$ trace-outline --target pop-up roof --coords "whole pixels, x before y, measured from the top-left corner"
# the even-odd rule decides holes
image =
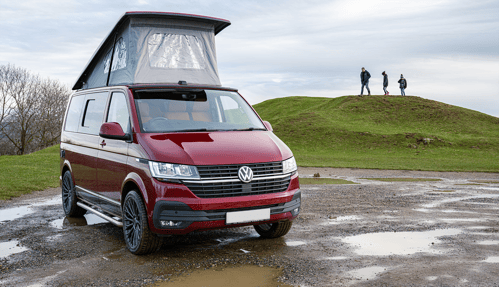
[[[106,39],[100,45],[75,84],[72,89],[85,89],[108,86],[121,85],[160,83],[170,84],[185,81],[189,84],[211,85],[220,86],[216,60],[215,35],[231,24],[227,20],[202,16],[185,14],[156,12],[127,12],[122,16]]]

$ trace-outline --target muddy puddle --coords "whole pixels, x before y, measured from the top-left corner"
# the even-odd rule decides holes
[[[375,266],[371,266],[373,267],[368,267],[350,271],[349,270],[348,275],[354,278],[355,280],[366,281],[375,279],[377,275],[386,271],[386,267]]]
[[[439,238],[445,236],[454,236],[462,233],[462,229],[441,229],[443,230],[438,230],[419,232],[393,232],[371,233],[347,237],[341,240],[356,247],[355,253],[359,255],[381,256],[396,255],[411,255],[417,253],[422,253],[441,254],[443,251],[436,248],[441,241]]]
[[[62,199],[60,195],[59,195],[46,200],[39,202],[37,202],[27,205],[11,208],[4,209],[0,209],[0,222],[11,221],[25,216],[36,212],[36,207],[40,207],[61,204],[62,206]]]
[[[19,245],[19,242],[15,240],[11,240],[13,241],[1,242],[0,243],[0,259],[2,259],[14,254],[22,252],[28,250],[28,248]]]
[[[160,287],[165,286],[187,287],[216,286],[226,286],[249,287],[257,286],[266,287],[274,287],[278,286],[287,287],[293,287],[278,281],[278,279],[282,274],[282,269],[269,267],[262,267],[255,265],[244,265],[230,268],[199,270],[194,271],[189,274],[173,278],[167,281],[156,283],[150,286]]]
[[[86,213],[83,217],[79,218],[75,218],[65,217],[61,219],[54,220],[50,222],[50,226],[51,226],[58,229],[62,229],[66,227],[73,226],[83,226],[100,224],[105,223],[109,223],[108,221],[96,215],[91,213]]]
[[[489,263],[499,263],[499,256],[492,256],[490,257],[489,257],[482,262]]]

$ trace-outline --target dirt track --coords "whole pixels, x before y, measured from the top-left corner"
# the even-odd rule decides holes
[[[90,215],[78,220],[64,218],[58,189],[48,190],[8,201],[0,202],[0,286],[131,286],[157,284],[171,287],[170,283],[191,285],[208,280],[225,279],[237,286],[276,286],[284,284],[295,286],[460,286],[498,286],[499,278],[499,174],[485,173],[446,173],[349,169],[299,168],[300,176],[309,177],[318,172],[323,177],[343,178],[358,183],[350,185],[303,185],[302,213],[287,236],[273,240],[261,240],[251,227],[195,233],[166,238],[160,252],[146,256],[133,256],[126,250],[121,229]],[[439,178],[437,182],[386,182],[363,179],[372,177]]]

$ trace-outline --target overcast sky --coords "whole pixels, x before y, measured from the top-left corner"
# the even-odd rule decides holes
[[[360,71],[363,66],[371,73],[370,89],[373,94],[382,94],[382,70],[388,74],[390,83],[388,89],[392,95],[400,94],[397,81],[402,73],[408,82],[407,95],[414,95],[476,110],[499,117],[499,1],[444,1],[436,0],[400,1],[396,0],[292,1],[277,0],[271,1],[194,1],[142,0],[136,1],[0,0],[0,64],[12,64],[72,86],[96,49],[125,11],[160,11],[190,13],[228,19],[233,23],[216,37],[218,68],[222,85],[239,89],[240,93],[253,104],[275,97],[300,96],[335,97],[360,94]]]

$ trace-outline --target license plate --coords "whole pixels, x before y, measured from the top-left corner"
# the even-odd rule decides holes
[[[252,222],[262,221],[266,220],[270,220],[270,209],[260,209],[256,210],[253,210],[233,212],[227,212],[226,215],[226,224],[232,224]]]

